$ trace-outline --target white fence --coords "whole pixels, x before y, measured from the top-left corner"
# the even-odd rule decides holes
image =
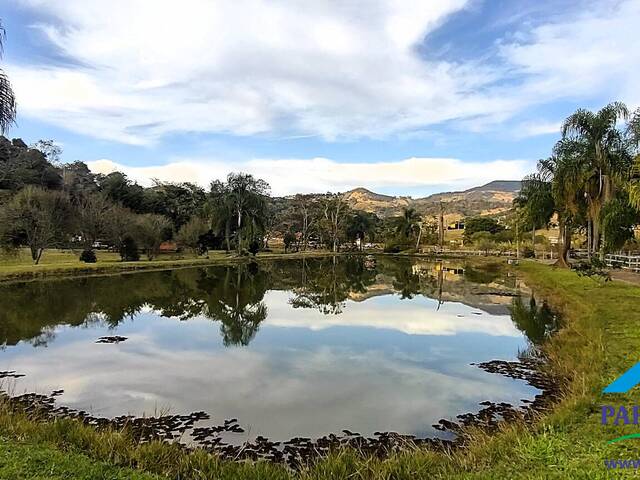
[[[640,272],[640,255],[607,254],[605,257],[605,263],[610,267],[614,267],[626,269],[631,270],[636,272]]]

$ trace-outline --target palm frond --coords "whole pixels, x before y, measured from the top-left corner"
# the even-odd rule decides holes
[[[4,134],[4,133],[10,126],[14,124],[17,112],[17,106],[15,96],[8,78],[2,70],[0,70],[0,133]]]

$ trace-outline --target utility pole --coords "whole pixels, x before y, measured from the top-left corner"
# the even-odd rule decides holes
[[[440,210],[439,221],[438,225],[439,235],[439,247],[442,252],[443,247],[445,234],[444,229],[444,205],[442,201],[439,202]]]
[[[516,260],[519,260],[519,213],[517,207],[516,209],[516,219],[515,217],[516,226],[515,224],[516,230]]]

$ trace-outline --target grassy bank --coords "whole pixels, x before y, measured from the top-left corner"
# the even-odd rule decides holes
[[[565,326],[545,347],[550,360],[549,367],[555,374],[569,379],[563,401],[533,428],[516,425],[505,425],[501,433],[490,437],[478,431],[469,449],[448,455],[426,451],[416,451],[397,454],[385,460],[362,458],[352,451],[340,452],[297,474],[298,479],[340,479],[491,478],[612,478],[636,474],[635,470],[606,470],[604,459],[640,459],[640,440],[630,440],[609,445],[607,441],[618,436],[638,431],[638,427],[604,427],[600,425],[600,404],[627,405],[639,403],[637,389],[626,395],[603,396],[600,392],[604,386],[640,359],[640,287],[615,281],[602,285],[574,273],[526,261],[518,268],[538,297],[547,298],[554,307],[563,312]],[[0,404],[0,463],[14,466],[10,478],[155,478],[150,476],[134,476],[121,468],[135,468],[139,471],[176,478],[215,479],[293,479],[295,475],[280,465],[222,462],[201,452],[187,454],[173,446],[162,444],[134,445],[120,432],[98,432],[71,420],[61,420],[54,423],[37,423],[12,413]],[[77,470],[66,477],[49,475],[49,469],[62,465],[59,451],[79,459],[76,467],[67,462],[68,468]],[[89,477],[87,472],[103,468],[109,475]],[[23,462],[25,451],[34,457],[34,462]]]
[[[30,257],[26,252],[22,252],[17,256],[0,256],[0,282],[22,281],[53,277],[68,277],[113,274],[123,272],[136,272],[234,263],[248,261],[251,257],[241,257],[221,251],[210,252],[206,257],[186,253],[180,254],[162,254],[152,261],[142,259],[135,262],[123,262],[117,253],[102,251],[97,251],[97,263],[85,263],[78,260],[79,253],[68,250],[48,250],[39,265],[34,265]],[[275,252],[261,252],[255,257],[258,261],[279,258],[295,258],[325,256],[331,253],[324,251],[316,251],[293,253]]]

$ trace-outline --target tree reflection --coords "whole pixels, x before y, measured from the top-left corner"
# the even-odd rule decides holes
[[[539,307],[533,295],[532,295],[527,305],[521,297],[515,297],[510,308],[511,318],[517,328],[525,334],[532,344],[537,346],[543,343],[550,334],[558,328],[558,320],[545,301]]]
[[[353,257],[340,257],[334,256],[329,259],[304,259],[301,264],[301,281],[299,285],[293,288],[294,295],[289,302],[294,308],[309,308],[316,309],[326,315],[331,314],[336,315],[342,313],[350,294],[366,292],[368,287],[375,282],[376,270],[365,267],[364,257],[359,256]]]
[[[313,309],[325,315],[338,315],[345,309],[348,300],[363,301],[371,296],[397,293],[404,300],[424,295],[438,300],[438,307],[446,298],[470,298],[471,279],[480,282],[492,281],[502,275],[501,270],[464,268],[465,282],[461,281],[463,269],[459,268],[445,280],[444,271],[454,271],[442,264],[407,258],[378,257],[374,259],[357,256],[334,256],[204,268],[198,268],[87,278],[24,283],[0,287],[0,343],[11,346],[21,341],[28,341],[35,345],[45,345],[53,339],[57,325],[86,326],[98,324],[112,328],[147,311],[153,311],[155,315],[186,321],[195,317],[202,317],[219,322],[224,344],[244,346],[251,342],[268,313],[264,298],[267,290],[284,290],[293,293],[289,302],[293,308]],[[534,308],[515,303],[512,309],[514,320],[534,340],[540,337],[537,324],[547,313],[546,307]],[[476,296],[475,303],[485,299]]]
[[[269,284],[268,274],[255,264],[250,264],[207,271],[198,283],[199,290],[207,292],[206,303],[206,316],[210,318],[221,322],[221,332],[225,346],[238,345],[247,346],[255,336],[260,324],[267,318],[267,308],[262,300]]]

